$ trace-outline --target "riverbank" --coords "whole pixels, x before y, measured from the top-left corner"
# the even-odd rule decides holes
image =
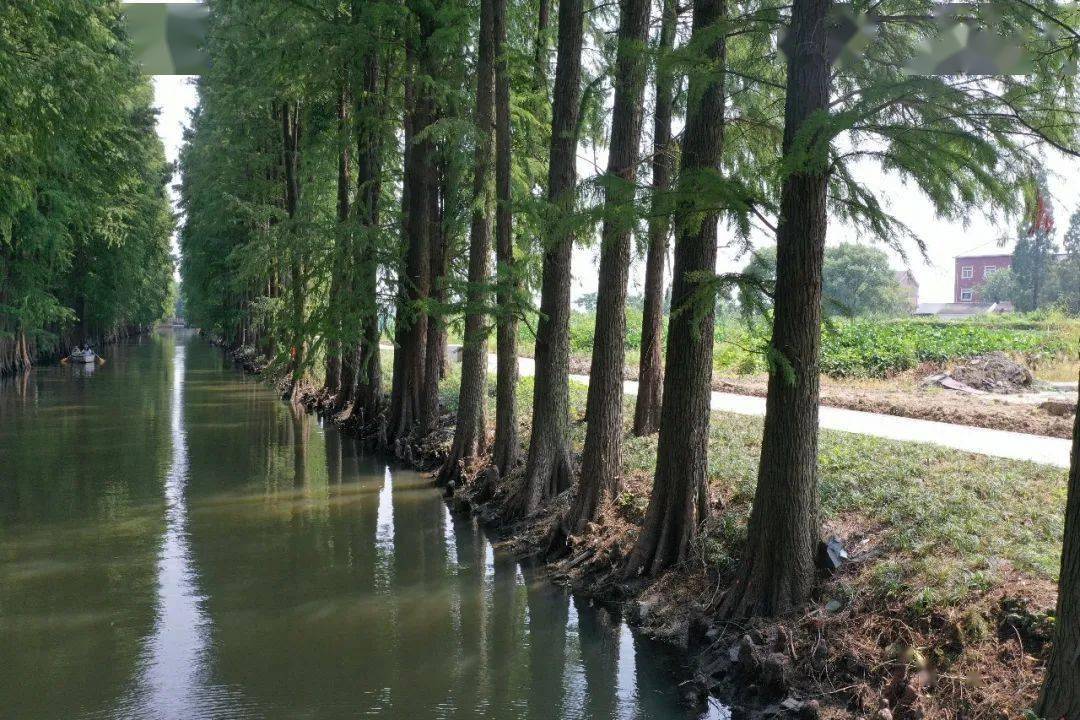
[[[711,616],[736,567],[753,491],[762,420],[714,412],[710,432],[709,496],[712,513],[686,564],[651,584],[625,584],[618,571],[637,535],[651,487],[656,438],[626,438],[622,494],[604,510],[587,537],[573,538],[570,556],[544,568],[550,578],[600,600],[619,603],[647,633],[683,647],[696,660],[696,693],[710,692],[743,713],[795,717],[875,717],[885,701],[894,719],[964,715],[973,718],[1014,717],[1033,704],[1046,654],[1060,548],[1065,471],[1024,462],[992,459],[933,447],[827,431],[821,435],[821,508],[825,538],[835,537],[850,557],[834,574],[822,574],[812,604],[799,616],[745,624],[717,624]],[[518,555],[536,555],[566,494],[524,521],[503,522],[503,507],[518,478],[491,482],[489,476],[473,474],[455,493],[453,503],[493,524]],[[585,387],[572,383],[573,447],[579,452],[584,438]],[[422,445],[427,454],[412,459],[429,468],[437,466],[450,443],[448,428]],[[443,397],[449,411],[456,400],[456,370],[450,370]],[[521,408],[531,401],[532,379],[523,378],[518,390]],[[310,409],[319,409],[320,399],[311,387],[303,399]],[[528,416],[521,420],[521,437],[528,438]]]
[[[36,366],[55,363],[67,356],[69,350],[76,345],[82,345],[81,335],[76,328],[54,333],[53,340],[45,342],[38,342],[19,333],[10,338],[0,337],[0,378],[27,371]],[[149,332],[154,326],[135,325],[89,336],[89,340],[96,348],[103,348],[125,339]]]

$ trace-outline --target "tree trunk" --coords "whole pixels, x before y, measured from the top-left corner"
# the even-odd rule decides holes
[[[18,344],[19,358],[21,365],[20,369],[24,372],[28,371],[32,366],[31,354],[29,350],[25,329],[19,331],[18,338]],[[65,349],[61,348],[62,353]]]
[[[644,525],[628,563],[627,574],[655,574],[681,561],[706,512],[705,492],[714,316],[713,297],[694,297],[700,290],[700,275],[715,273],[718,213],[713,211],[691,218],[675,209],[678,220],[673,267],[672,308],[669,326],[656,472]],[[727,16],[726,0],[699,0],[693,5],[693,42],[701,43],[700,52],[716,65],[708,75],[691,75],[687,115],[679,184],[682,195],[695,194],[695,185],[706,174],[719,174],[723,147],[725,90],[723,70],[726,60],[726,39],[713,28]]]
[[[827,222],[827,154],[823,150],[786,175],[781,190],[781,214],[777,232],[777,267],[771,352],[774,358],[768,384],[765,421],[757,488],[749,525],[745,562],[739,579],[725,597],[722,612],[729,617],[769,616],[787,612],[801,605],[809,596],[814,576],[814,560],[819,537],[817,457],[822,268]],[[828,110],[830,67],[826,46],[827,24],[831,0],[796,0],[793,6],[788,54],[784,146],[785,160],[806,151],[805,145],[795,146],[796,138],[810,117]]]
[[[674,95],[674,74],[670,66],[669,54],[673,50],[677,19],[676,0],[664,0],[660,32],[659,53],[656,69],[652,172],[652,195],[646,262],[638,386],[633,431],[636,436],[650,435],[659,429],[662,394],[662,357],[664,268],[670,229],[669,215],[665,212],[666,194],[670,188],[673,160],[671,129]]]
[[[431,227],[430,233],[429,294],[431,308],[428,312],[427,342],[425,352],[424,373],[419,430],[420,436],[425,436],[435,429],[440,413],[439,381],[443,378],[446,353],[446,332],[442,317],[442,311],[446,298],[447,248],[448,237],[443,220],[443,210],[447,178],[444,168],[440,166],[436,170],[430,198],[431,207],[430,211]]]
[[[282,105],[282,135],[285,190],[285,210],[289,220],[287,231],[289,239],[290,306],[292,318],[290,357],[290,369],[292,385],[292,400],[298,400],[299,386],[304,360],[304,325],[305,283],[303,275],[302,240],[298,238],[294,222],[299,203],[298,148],[300,133],[299,106],[292,108],[288,102]]]
[[[360,224],[353,245],[352,276],[354,280],[353,299],[358,317],[359,337],[354,349],[346,353],[343,360],[344,390],[352,404],[350,415],[363,428],[373,428],[382,408],[382,379],[379,334],[377,286],[379,225],[379,203],[381,188],[383,134],[382,121],[384,108],[380,94],[381,73],[378,50],[371,50],[364,59],[362,87],[356,98],[357,152],[357,213]],[[358,321],[350,317],[351,324]]]
[[[1080,719],[1080,638],[1080,399],[1074,421],[1073,438],[1065,517],[1064,538],[1055,624],[1054,642],[1044,684],[1038,705],[1038,715],[1049,720],[1075,720]]]
[[[642,104],[647,71],[646,48],[650,0],[620,0],[619,42],[614,77],[615,86],[599,270],[596,319],[586,411],[587,423],[579,487],[565,527],[566,532],[578,534],[595,518],[601,505],[618,491],[621,469],[621,442],[623,431],[623,368],[625,363],[626,299],[630,263],[636,181],[642,123]]]
[[[581,93],[581,59],[584,19],[582,0],[561,0],[559,11],[559,23],[548,181],[548,203],[554,215],[547,224],[552,230],[544,245],[540,313],[536,342],[532,431],[524,480],[518,499],[518,510],[528,514],[535,511],[542,502],[569,487],[571,468],[568,428],[568,381],[569,347],[568,330],[570,306],[571,258],[574,236],[561,220],[573,211],[576,187],[576,145]]]
[[[328,316],[330,328],[330,336],[326,344],[324,394],[335,397],[333,402],[337,405],[337,396],[342,392],[342,354],[343,350],[341,312],[344,299],[346,260],[350,248],[348,223],[350,211],[351,162],[347,132],[349,120],[349,100],[346,85],[343,81],[338,100],[338,129],[341,146],[338,157],[337,190],[337,234],[329,300]]]
[[[478,41],[476,104],[476,136],[468,277],[459,400],[453,444],[439,475],[439,483],[457,482],[462,466],[483,455],[486,449],[486,428],[485,409],[486,399],[487,341],[486,319],[488,311],[489,256],[491,252],[491,216],[494,206],[492,187],[494,88],[493,50],[495,39],[494,14],[494,0],[481,0]]]
[[[501,476],[505,476],[518,462],[519,454],[517,424],[517,385],[518,381],[517,342],[518,321],[516,307],[518,283],[515,268],[512,221],[511,174],[512,147],[510,112],[510,84],[506,44],[507,24],[507,0],[493,0],[494,47],[495,73],[496,221],[495,226],[497,274],[497,351],[496,412],[493,463]]]
[[[534,56],[533,60],[536,83],[538,89],[542,89],[546,99],[547,91],[548,47],[548,32],[550,9],[550,0],[539,0],[537,19],[537,29],[534,47]]]
[[[429,83],[420,82],[413,85],[406,136],[405,157],[406,190],[405,205],[405,239],[406,251],[399,283],[395,328],[395,352],[388,432],[388,438],[400,451],[421,418],[427,330],[427,316],[422,304],[429,296],[430,268],[431,195],[434,191],[433,145],[431,139],[423,134],[432,121],[434,110]],[[421,27],[420,46],[415,68],[419,74],[427,73],[429,62],[424,62],[429,54],[425,46],[432,32],[432,24],[423,11],[418,11]]]

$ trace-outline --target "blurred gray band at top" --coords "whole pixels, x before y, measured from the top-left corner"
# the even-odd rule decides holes
[[[209,22],[209,11],[206,5],[191,3],[127,3],[122,6],[137,59],[145,74],[164,75],[200,75],[208,69],[208,60],[204,48]]]
[[[904,71],[912,75],[1024,75],[1033,72],[1033,61],[1028,48],[1040,30],[1036,28],[1002,30],[1009,0],[991,0],[987,2],[946,2],[933,6],[933,11],[926,14],[904,14],[856,13],[850,3],[838,3],[834,6],[828,41],[830,54],[840,67],[856,62],[860,53],[877,40],[879,29],[887,25],[904,24],[925,29],[924,39],[905,64]],[[1052,39],[1060,38],[1066,30],[1058,25],[1046,22],[1042,31]],[[789,41],[781,31],[780,50],[789,55]],[[1076,73],[1075,63],[1069,70]]]

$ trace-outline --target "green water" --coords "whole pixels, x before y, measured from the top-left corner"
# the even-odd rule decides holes
[[[662,648],[636,637],[614,616],[541,581],[494,548],[472,518],[453,515],[422,476],[360,453],[351,441],[278,400],[266,386],[235,371],[217,350],[185,331],[158,333],[106,351],[103,366],[43,368],[0,384],[0,717],[20,720],[98,718],[166,719],[327,718],[695,718],[679,701],[683,670]]]

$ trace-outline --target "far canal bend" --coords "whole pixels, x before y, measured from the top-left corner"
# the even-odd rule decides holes
[[[426,478],[362,453],[350,439],[279,402],[270,388],[236,372],[220,352],[187,331],[165,331],[108,349],[104,366],[41,368],[0,388],[0,718],[38,719],[383,718],[621,718],[673,720],[697,715],[680,703],[679,685],[686,673],[666,649],[636,636],[616,616],[531,577],[513,559],[496,552],[472,517],[452,515]]]

